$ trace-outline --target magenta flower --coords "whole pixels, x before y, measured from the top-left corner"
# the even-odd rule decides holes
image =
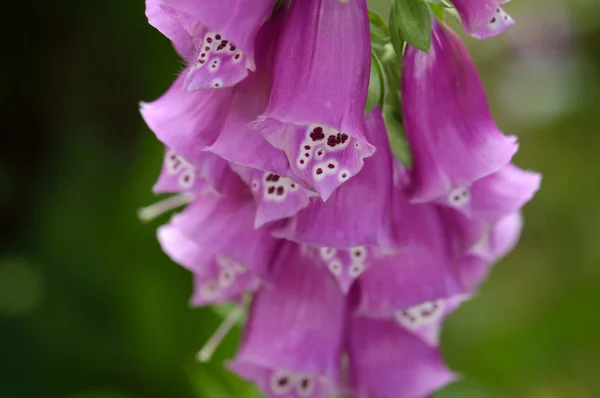
[[[444,363],[439,347],[439,334],[446,317],[474,295],[494,264],[516,246],[523,224],[521,209],[539,189],[541,175],[520,169],[510,162],[517,149],[516,138],[503,136],[494,123],[475,67],[459,38],[446,26],[434,20],[430,50],[426,53],[408,46],[404,55],[401,87],[385,87],[384,92],[401,95],[402,121],[413,159],[412,169],[394,159],[386,124],[398,111],[384,95],[370,113],[365,113],[372,56],[388,45],[370,47],[369,17],[364,0],[292,0],[273,11],[274,0],[147,0],[149,21],[170,38],[189,65],[161,98],[141,106],[142,117],[165,147],[162,169],[153,191],[173,195],[140,211],[143,220],[186,206],[156,233],[166,255],[193,273],[194,291],[190,305],[201,306],[229,302],[237,306],[198,355],[205,362],[228,330],[245,311],[249,312],[238,354],[228,365],[233,372],[257,385],[268,398],[326,398],[341,394],[349,398],[424,398],[458,378]],[[504,15],[495,1],[455,1],[466,29],[474,37],[486,37],[499,32]],[[493,6],[493,15],[477,7]],[[379,84],[390,85],[395,79],[382,79]]]
[[[253,125],[273,146],[285,152],[292,170],[307,188],[317,191],[325,201],[337,187],[359,172],[363,165],[363,158],[371,156],[375,149],[367,140],[363,120],[368,84],[371,55],[369,36],[369,23],[365,0],[347,2],[328,0],[312,0],[308,1],[293,1],[285,17],[273,64],[273,85],[268,107]],[[336,166],[336,173],[326,173],[324,167],[333,162]]]
[[[181,56],[189,65],[184,74],[181,88],[188,91],[210,88],[216,88],[232,86],[245,78],[249,71],[255,70],[254,54],[256,37],[260,28],[269,15],[274,4],[273,0],[146,0],[146,14],[150,23],[171,40]]]
[[[466,199],[464,193],[473,182],[497,171],[509,163],[517,148],[515,137],[506,137],[498,129],[492,118],[478,74],[466,49],[458,37],[445,25],[434,21],[431,47],[428,54],[409,46],[404,57],[402,73],[402,109],[406,131],[414,159],[412,197],[414,202],[442,201],[447,200],[460,207]]]
[[[485,39],[502,33],[515,22],[499,5],[510,0],[452,0],[462,20],[463,27],[468,34],[479,39]]]

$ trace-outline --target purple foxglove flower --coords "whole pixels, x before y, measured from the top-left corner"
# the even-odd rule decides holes
[[[232,185],[228,183],[233,173],[228,163],[221,158],[209,152],[203,152],[196,159],[196,165],[192,164],[179,155],[174,151],[167,148],[163,163],[163,168],[158,180],[153,188],[153,192],[158,193],[174,193],[179,192],[204,193],[208,190],[221,194],[227,194],[227,188]]]
[[[269,15],[275,3],[275,0],[146,0],[146,13],[151,24],[172,40],[180,54],[190,65],[186,72],[182,88],[188,91],[210,88],[219,88],[232,86],[245,78],[250,70],[255,70],[254,51],[255,41],[259,30]]]
[[[439,212],[438,207],[432,204],[411,204],[403,192],[404,184],[398,184],[394,193],[394,212],[392,216],[395,229],[395,237],[397,253],[389,255],[375,262],[371,266],[361,277],[358,282],[361,293],[355,313],[364,316],[390,318],[400,310],[429,301],[440,299],[463,293],[450,245],[452,242],[448,239],[446,225]]]
[[[258,289],[262,280],[251,270],[246,267],[242,262],[202,247],[197,244],[172,225],[164,225],[158,229],[157,235],[163,249],[173,260],[194,273],[195,285],[194,293],[190,303],[195,306],[207,305],[228,300],[238,301],[243,293]]]
[[[502,33],[509,27],[515,23],[514,20],[498,5],[509,1],[507,0],[454,0],[452,1],[461,17],[463,27],[468,34],[479,39],[485,39]]]
[[[284,228],[276,232],[276,236],[300,243],[316,246],[322,246],[340,249],[372,244],[388,247],[392,246],[390,214],[392,201],[394,162],[380,110],[377,108],[365,117],[366,138],[377,147],[377,154],[365,160],[365,164],[361,172],[346,182],[331,195],[326,203],[321,200],[316,199],[306,208],[290,219]],[[319,175],[332,176],[338,175],[342,180],[350,177],[349,170],[343,169],[341,163],[333,159],[324,158],[316,170]],[[315,146],[315,157],[319,158],[321,152],[326,153],[324,149]]]
[[[350,383],[353,390],[352,398],[405,398],[424,397],[436,390],[455,380],[456,376],[446,367],[439,351],[399,325],[393,320],[378,320],[359,317],[351,319],[348,348],[350,365]]]
[[[264,113],[252,126],[258,131],[275,147],[285,152],[292,170],[308,187],[317,191],[325,201],[337,187],[352,176],[356,175],[363,165],[363,159],[373,154],[375,149],[365,138],[363,119],[369,80],[369,71],[371,58],[368,15],[365,0],[346,2],[335,0],[293,1],[286,16],[273,63],[273,86],[268,107]],[[327,173],[325,169],[330,164],[334,164],[336,172]]]
[[[182,212],[173,217],[169,227],[163,227],[159,234],[159,238],[166,252],[175,260],[195,272],[197,287],[194,304],[218,301],[237,295],[242,292],[257,287],[257,280],[268,280],[270,273],[270,266],[281,242],[272,237],[272,228],[278,225],[268,225],[258,229],[254,228],[255,205],[243,182],[239,181],[237,197],[232,195],[233,189],[229,189],[230,196],[224,197],[211,193],[200,196]]]
[[[517,149],[516,138],[504,136],[497,128],[492,118],[478,73],[463,43],[448,27],[434,20],[431,47],[428,54],[409,46],[404,56],[402,75],[402,109],[406,132],[414,158],[412,196],[414,202],[437,201],[452,197],[455,190],[470,186],[473,182],[497,171],[509,163]]]
[[[270,398],[279,396],[305,398],[326,398],[339,391],[343,333],[346,313],[344,297],[325,269],[314,263],[311,258],[304,255],[298,245],[288,242],[282,247],[273,269],[273,285],[264,287],[255,295],[239,352],[236,358],[229,367],[239,375],[257,384]]]

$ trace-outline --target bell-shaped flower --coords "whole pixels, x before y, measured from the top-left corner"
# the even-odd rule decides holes
[[[194,303],[201,304],[229,299],[244,291],[255,289],[259,280],[268,280],[270,273],[270,267],[281,242],[272,237],[272,230],[277,224],[266,225],[257,229],[253,227],[256,207],[248,188],[233,171],[228,175],[225,196],[210,192],[196,195],[196,199],[182,212],[173,216],[169,226],[159,230],[159,239],[165,251],[176,261],[194,272],[197,283],[197,288]]]
[[[412,197],[414,202],[437,201],[453,197],[456,190],[470,186],[473,182],[496,172],[508,164],[517,149],[516,138],[504,136],[493,121],[478,73],[463,43],[447,26],[434,20],[431,45],[428,54],[409,45],[404,56],[402,74],[402,109],[406,132],[413,156]]]
[[[381,320],[359,317],[351,318],[349,328],[348,347],[350,371],[349,375],[353,398],[419,398],[427,396],[436,390],[455,380],[456,376],[447,368],[438,349],[430,345],[392,320]]]
[[[240,349],[235,359],[229,366],[234,372],[258,385],[268,397],[326,398],[339,392],[344,327],[346,314],[344,297],[325,269],[312,261],[311,257],[304,255],[298,245],[288,242],[282,248],[274,265],[271,285],[266,286],[256,293],[250,311]]]
[[[499,5],[509,0],[452,0],[453,3],[461,18],[462,24],[465,30],[469,35],[479,39],[485,39],[502,33],[515,22]]]
[[[395,189],[393,212],[391,216],[395,232],[396,252],[375,261],[359,280],[360,296],[355,313],[364,316],[383,318],[391,318],[400,310],[426,302],[450,297],[454,295],[463,293],[451,248],[451,242],[447,236],[446,225],[436,206],[432,204],[411,204],[404,192],[404,185],[400,180]]]
[[[285,16],[282,31],[279,37],[273,67],[273,85],[268,107],[252,126],[259,132],[275,147],[285,152],[292,170],[307,187],[317,191],[325,201],[339,185],[358,173],[363,165],[363,159],[373,154],[375,149],[366,139],[363,119],[369,81],[369,72],[371,57],[368,14],[365,0],[346,1],[330,0],[293,1]],[[336,172],[327,172],[329,163],[334,165]]]
[[[258,289],[261,283],[261,279],[241,262],[225,255],[216,253],[209,248],[205,248],[197,244],[172,225],[168,224],[159,228],[157,232],[159,241],[164,251],[174,261],[194,273],[195,285],[194,293],[190,304],[196,306],[211,304],[228,300],[239,301],[243,293]]]
[[[271,12],[275,4],[273,0],[146,0],[146,13],[150,23],[172,40],[179,53],[190,64],[184,74],[182,89],[189,91],[211,88],[219,88],[232,86],[245,78],[250,70],[255,70],[255,41],[261,27]]]
[[[276,236],[300,243],[314,246],[344,249],[371,244],[387,247],[393,246],[390,216],[393,193],[394,162],[380,109],[376,108],[364,119],[366,138],[378,148],[375,155],[365,160],[364,167],[358,175],[352,177],[351,171],[334,159],[328,159],[323,148],[316,147],[314,155],[316,159],[320,159],[316,169],[316,176],[324,181],[329,178],[349,179],[332,194],[326,202],[316,198],[303,210],[290,219],[284,227],[276,232]]]

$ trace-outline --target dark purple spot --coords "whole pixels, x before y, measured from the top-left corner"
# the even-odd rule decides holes
[[[349,138],[347,134],[342,134],[341,137],[341,143],[345,143],[348,139]]]
[[[496,18],[494,17],[491,21],[491,23],[495,23],[496,22]]]
[[[345,174],[344,172],[342,175],[342,178],[346,178],[347,176],[346,172]]]
[[[499,15],[501,11],[500,8],[497,8],[496,12],[497,12]]]
[[[300,384],[302,389],[305,390],[307,390],[309,388],[310,382],[307,378],[303,378]]]
[[[319,156],[323,154],[323,151],[321,150],[319,150],[318,153]]]
[[[330,135],[327,140],[327,145],[331,147],[335,147],[337,144],[336,140],[336,136],[334,135]]]
[[[508,20],[508,16],[504,16],[504,19],[507,20]]]
[[[206,46],[208,47],[205,47],[205,50],[208,51],[210,50],[210,47]]]
[[[290,186],[291,188],[295,188],[296,186],[293,182]]]
[[[269,187],[268,189],[268,193],[271,194],[273,194],[275,191],[275,187]]]
[[[299,162],[300,164],[304,164],[305,162],[302,158]]]
[[[305,145],[304,148],[306,150],[310,150],[311,148],[311,146],[309,145]]]
[[[330,163],[328,165],[329,170],[330,169],[334,169],[335,167],[335,165]]]
[[[183,179],[185,182],[189,182],[190,178],[190,177],[189,175],[185,175],[183,178]]]
[[[459,195],[455,195],[453,198],[454,201],[456,202],[460,201],[460,197]]]
[[[283,186],[279,186],[278,188],[277,186],[277,194],[278,196],[282,196],[284,193],[284,188]]]
[[[304,156],[308,158],[309,156],[310,158],[310,154],[309,153],[305,153]]]
[[[319,167],[316,171],[316,172],[317,175],[321,175],[323,172],[324,171],[320,168]]]
[[[231,51],[235,51],[236,50],[236,46],[232,45],[230,45],[230,49]]]
[[[318,141],[322,140],[325,136],[321,127],[317,127],[313,129],[313,130],[310,134],[311,139],[314,141]]]
[[[204,64],[206,61],[201,59],[197,62],[200,64]]]
[[[216,40],[221,40],[221,36],[222,35],[218,34],[215,36]]]
[[[171,154],[170,157],[170,159],[175,160],[176,160],[178,156],[175,154]]]
[[[431,307],[432,308],[422,310],[421,313],[422,316],[424,316],[428,317],[434,314],[434,312],[438,309],[438,305],[437,303],[433,303]]]
[[[363,254],[359,251],[356,251],[355,254],[356,257],[361,257],[362,255]]]
[[[213,39],[209,37],[208,39],[207,37],[207,42],[210,43],[212,43]]]
[[[277,382],[278,386],[283,388],[289,384],[289,378],[284,376],[282,377],[280,377]]]
[[[236,54],[234,57],[235,60],[238,60],[240,58],[240,54]]]

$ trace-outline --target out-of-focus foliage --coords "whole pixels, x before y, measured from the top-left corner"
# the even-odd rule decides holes
[[[251,389],[224,370],[221,362],[233,355],[240,330],[229,336],[211,364],[197,364],[195,354],[219,323],[219,316],[210,310],[188,309],[192,277],[161,254],[153,233],[157,224],[143,225],[136,218],[136,209],[155,200],[149,190],[160,168],[162,149],[137,114],[138,100],[152,100],[164,91],[182,67],[166,39],[146,24],[143,1],[61,1],[28,3],[10,2],[3,6],[1,79],[2,125],[0,152],[0,368],[0,398],[222,398],[255,396]],[[600,26],[597,22],[597,4],[591,0],[531,1],[510,3],[506,8],[518,23],[504,35],[487,41],[467,40],[482,74],[497,121],[506,133],[519,135],[521,146],[516,163],[545,173],[542,191],[525,210],[526,227],[520,247],[497,267],[479,295],[450,318],[442,338],[448,363],[465,378],[437,395],[442,398],[578,398],[597,397],[600,390],[600,315],[600,165],[597,154],[600,147],[598,100],[600,95]]]

